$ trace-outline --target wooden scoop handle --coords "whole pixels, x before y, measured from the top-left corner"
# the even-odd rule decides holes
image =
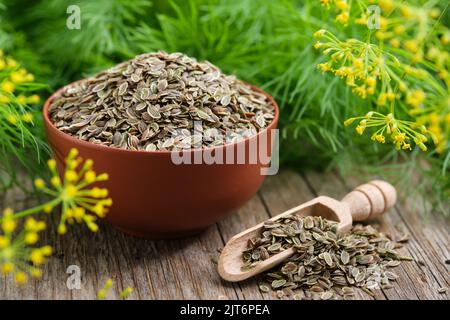
[[[395,203],[397,198],[397,194],[395,189],[392,185],[385,181],[379,180],[374,180],[370,182],[359,186],[345,196],[341,201],[342,202],[348,205],[353,221],[358,221],[371,220],[389,210]]]

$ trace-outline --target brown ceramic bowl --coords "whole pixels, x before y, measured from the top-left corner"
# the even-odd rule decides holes
[[[63,160],[71,148],[78,148],[81,157],[93,159],[96,173],[108,172],[110,179],[100,185],[109,189],[113,204],[105,219],[112,225],[126,233],[155,239],[162,238],[174,238],[194,234],[213,224],[241,206],[257,192],[265,177],[259,170],[265,166],[258,160],[256,164],[249,164],[249,160],[242,164],[173,164],[170,151],[133,151],[104,146],[80,140],[58,130],[50,120],[48,112],[51,102],[60,91],[56,91],[46,102],[43,109],[44,120],[48,141],[54,153],[59,169],[63,170]],[[244,145],[247,149],[252,139],[269,139],[273,131],[277,126],[279,110],[275,100],[265,93],[275,109],[275,117],[271,124],[257,135],[239,142],[207,149],[194,149],[186,151],[192,155],[208,151],[213,153],[220,149],[226,154]],[[269,155],[271,152],[271,144],[269,144]],[[260,89],[252,87],[261,93]],[[262,137],[265,132],[266,137]]]

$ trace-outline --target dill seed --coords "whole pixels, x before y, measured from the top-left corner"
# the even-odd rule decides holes
[[[180,53],[159,52],[143,54],[75,84],[65,87],[52,103],[49,110],[52,121],[58,129],[79,139],[102,145],[123,149],[151,151],[160,150],[179,150],[215,146],[255,135],[270,124],[274,117],[274,109],[266,95],[253,89],[233,76],[223,74],[220,69],[207,61],[201,62]]]
[[[355,294],[354,288],[359,288],[370,295],[374,295],[373,290],[392,287],[392,283],[398,279],[398,275],[389,270],[400,265],[403,260],[410,260],[410,257],[401,256],[394,249],[397,244],[371,226],[355,225],[349,233],[344,235],[337,235],[337,223],[318,216],[302,217],[295,215],[282,218],[278,221],[266,221],[260,236],[249,240],[247,248],[242,254],[243,262],[243,269],[248,270],[269,257],[294,246],[297,252],[281,265],[270,270],[263,276],[267,283],[260,286],[261,291],[269,291],[271,287],[279,295],[280,290],[291,290],[293,299],[302,299],[303,293],[306,299],[353,299]]]

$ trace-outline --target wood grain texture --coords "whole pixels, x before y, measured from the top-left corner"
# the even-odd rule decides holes
[[[320,195],[326,195],[339,199],[352,189],[363,182],[353,178],[343,178],[334,173],[309,173],[304,176],[289,170],[283,170],[276,176],[268,177],[258,194],[232,215],[198,235],[184,239],[165,241],[153,241],[136,238],[125,235],[106,224],[102,224],[98,233],[92,233],[82,226],[73,226],[67,234],[61,237],[56,234],[57,212],[40,216],[48,222],[48,228],[41,238],[41,244],[52,244],[55,253],[44,267],[43,279],[33,280],[22,286],[15,285],[10,277],[0,276],[0,299],[94,299],[108,278],[112,278],[115,283],[107,295],[107,299],[117,299],[123,288],[130,287],[134,289],[129,299],[278,299],[274,293],[261,293],[258,287],[261,279],[257,278],[237,283],[228,283],[220,279],[214,261],[219,257],[219,251],[232,236],[271,217]],[[450,259],[450,223],[441,216],[428,214],[426,206],[411,201],[408,205],[399,204],[386,215],[375,220],[383,231],[395,237],[404,231],[411,235],[411,240],[400,250],[403,254],[412,256],[415,260],[404,264],[394,270],[400,277],[392,289],[376,291],[374,298],[363,292],[358,292],[358,299],[450,299],[449,294],[438,294],[439,287],[450,287],[449,265],[444,262]],[[10,206],[17,210],[31,206],[36,200],[28,199],[20,190],[14,189],[1,197],[1,207]],[[82,278],[80,289],[69,290],[66,284],[69,274],[65,272],[70,265],[80,266]]]

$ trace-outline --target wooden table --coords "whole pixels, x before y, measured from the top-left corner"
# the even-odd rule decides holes
[[[107,295],[107,299],[116,299],[123,288],[128,287],[135,288],[129,299],[278,299],[273,293],[261,293],[256,279],[234,284],[224,282],[219,278],[214,261],[218,258],[218,249],[222,248],[227,240],[235,234],[268,218],[319,195],[325,195],[340,198],[353,187],[365,181],[344,180],[335,173],[320,174],[312,173],[301,175],[293,171],[283,170],[276,176],[267,178],[261,190],[243,207],[234,214],[213,226],[200,235],[185,239],[166,241],[151,241],[126,236],[107,225],[103,225],[95,235],[82,226],[74,226],[69,233],[62,237],[56,235],[56,222],[49,218],[49,227],[42,240],[54,247],[55,253],[44,269],[43,278],[19,287],[15,285],[10,278],[0,277],[0,299],[94,299],[108,278],[112,278],[115,283]],[[374,298],[363,292],[357,293],[360,299],[450,299],[450,291],[444,294],[437,293],[440,287],[450,287],[449,269],[450,265],[450,222],[439,215],[426,214],[420,205],[415,208],[398,206],[378,221],[383,232],[394,234],[399,227],[410,233],[411,240],[400,252],[412,256],[416,261],[405,262],[394,271],[400,276],[392,289],[376,291]],[[81,288],[69,290],[66,284],[68,277],[67,268],[72,265],[79,266],[81,273]],[[16,208],[28,205],[19,192],[11,192],[4,198],[3,205],[11,205]]]

